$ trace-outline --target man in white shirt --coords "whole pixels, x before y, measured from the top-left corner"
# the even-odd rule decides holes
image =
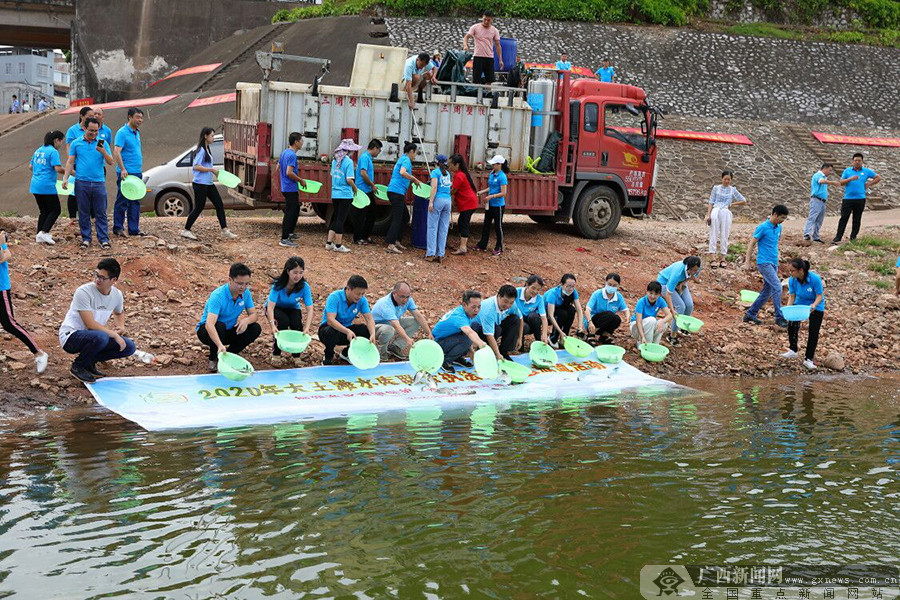
[[[402,281],[395,284],[391,293],[383,297],[376,302],[372,310],[378,347],[383,359],[389,354],[404,361],[408,358],[408,351],[413,342],[412,337],[421,329],[428,332],[428,339],[434,339],[431,333],[431,329],[427,321],[418,309],[411,295],[411,288],[408,283]],[[405,316],[407,312],[411,316]]]
[[[106,375],[97,370],[96,363],[131,356],[136,350],[132,340],[122,335],[125,323],[123,301],[123,294],[115,286],[121,271],[120,265],[115,259],[107,258],[99,262],[94,273],[94,282],[82,285],[75,292],[72,302],[59,331],[59,339],[63,350],[70,354],[77,354],[70,371],[73,376],[86,383],[92,383]],[[112,328],[106,326],[111,317],[114,319]]]

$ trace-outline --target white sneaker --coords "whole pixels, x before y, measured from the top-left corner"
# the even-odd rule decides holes
[[[331,242],[326,242],[325,247],[325,249],[329,251],[333,251],[335,248],[334,244]]]
[[[46,352],[41,351],[38,355],[35,356],[35,362],[36,370],[38,374],[42,374],[46,370],[48,363],[48,356]]]
[[[817,368],[813,361],[808,359],[804,359],[803,366],[808,370],[814,370]]]
[[[787,352],[781,353],[780,357],[787,359],[793,359],[798,357],[798,353],[792,350],[788,350]]]
[[[352,252],[350,248],[344,245],[334,245],[332,249],[333,251],[341,253],[348,253]]]
[[[55,245],[56,241],[52,238],[51,234],[44,232],[46,233],[42,233],[44,242],[50,245]]]
[[[42,232],[38,232],[35,237],[36,244],[37,243],[44,243],[43,234]]]
[[[221,231],[221,236],[227,239],[236,239],[238,236],[230,231],[228,228],[223,228]]]
[[[198,240],[197,236],[192,232],[189,230],[185,229],[180,232],[180,237],[192,240]]]

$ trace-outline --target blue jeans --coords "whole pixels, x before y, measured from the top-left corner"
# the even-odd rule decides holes
[[[809,214],[805,225],[804,236],[816,240],[820,240],[820,229],[824,220],[826,209],[826,201],[816,197],[811,197],[809,204]]]
[[[470,350],[472,343],[468,336],[464,333],[460,332],[444,338],[436,340],[443,350],[445,362],[452,362],[464,356]]]
[[[121,173],[117,173],[117,191],[113,214],[113,232],[123,231],[127,215],[128,234],[133,235],[137,235],[139,231],[139,221],[141,210],[141,204],[140,200],[136,201],[129,200],[122,195],[121,188]],[[142,179],[142,173],[128,173],[140,179]]]
[[[773,303],[776,321],[784,320],[781,309],[782,286],[778,276],[777,267],[769,263],[756,265],[764,280],[764,285],[757,299],[748,310],[746,315],[754,319],[760,310],[771,297]]]
[[[118,343],[105,332],[97,330],[82,330],[73,332],[66,341],[62,349],[70,354],[78,354],[74,361],[73,366],[84,368],[90,367],[99,362],[131,356],[135,351],[135,345],[131,339],[123,336],[126,346],[124,350],[120,350]]]
[[[686,283],[681,293],[677,292],[670,292],[674,313],[689,316],[693,313],[694,305],[693,300],[689,288]],[[676,332],[680,329],[676,326],[676,321],[674,318],[671,325],[671,331]]]
[[[75,187],[75,194],[78,210],[78,220],[82,240],[88,242],[92,240],[91,219],[92,215],[96,224],[97,238],[100,243],[109,243],[107,209],[107,194],[104,182],[93,182],[76,180]]]
[[[436,197],[434,201],[434,210],[428,212],[427,219],[427,245],[426,256],[434,256],[443,257],[445,254],[446,243],[450,220],[451,206],[451,198],[438,198]]]

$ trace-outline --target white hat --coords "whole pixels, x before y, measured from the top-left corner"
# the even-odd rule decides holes
[[[502,155],[497,154],[492,157],[488,162],[488,164],[492,165],[497,164],[503,164],[507,161],[506,160]]]

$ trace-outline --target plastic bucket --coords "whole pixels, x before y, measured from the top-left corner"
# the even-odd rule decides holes
[[[303,332],[291,330],[281,330],[276,336],[276,341],[278,348],[287,353],[294,354],[299,354],[304,352],[311,341],[311,337],[307,334]]]
[[[435,374],[442,366],[444,359],[444,352],[442,348],[436,341],[428,339],[423,339],[414,343],[410,351],[409,356],[410,364],[416,372],[425,372],[431,374]]]
[[[298,185],[298,189],[302,192],[311,194],[315,194],[319,192],[323,184],[320,182],[307,179],[303,179]]]
[[[120,185],[120,190],[122,194],[126,199],[134,201],[142,200],[146,194],[146,186],[142,180],[135,176],[130,175],[121,180]]]
[[[740,290],[740,296],[741,302],[747,303],[751,303],[755,302],[759,295],[759,292],[754,291],[750,290]]]
[[[501,360],[498,364],[499,369],[509,375],[512,382],[515,383],[523,383],[527,380],[531,373],[531,370],[528,366],[520,364],[516,362],[507,360]]]
[[[593,348],[587,343],[573,336],[566,336],[564,343],[564,348],[568,353],[577,358],[587,358],[593,352]]]
[[[352,201],[352,206],[353,206],[359,209],[362,209],[366,207],[372,202],[366,193],[358,189]]]
[[[676,324],[678,328],[686,331],[692,333],[698,332],[705,323],[701,320],[691,316],[678,314],[680,315],[676,315]]]
[[[602,345],[595,348],[595,353],[599,361],[603,363],[612,364],[620,363],[626,352],[625,348],[615,345]]]
[[[56,186],[57,194],[65,196],[74,194],[75,178],[74,176],[70,176],[67,185],[67,189],[64,190],[62,187],[62,180],[57,181]]]
[[[798,322],[807,320],[810,316],[812,307],[808,305],[791,305],[791,306],[782,306],[782,316],[788,321]]]
[[[429,199],[418,196],[414,196],[413,201],[411,224],[411,243],[414,248],[423,249],[427,249],[428,210]]]
[[[380,362],[380,354],[377,347],[368,339],[356,336],[350,344],[348,352],[348,357],[352,365],[361,370],[368,370],[377,367]]]
[[[228,172],[221,168],[218,172],[217,178],[218,182],[227,187],[232,189],[237,187],[241,182],[240,178],[232,173]]]
[[[666,347],[659,344],[649,343],[645,343],[640,346],[640,352],[642,357],[649,362],[661,362],[666,358],[669,353],[669,349]]]
[[[539,368],[546,368],[555,365],[558,361],[558,357],[556,351],[544,342],[536,341],[530,347],[529,357],[533,365]]]
[[[493,351],[489,346],[485,347],[475,352],[473,358],[474,365],[477,375],[483,379],[495,379],[499,374],[499,369],[497,361]]]
[[[418,182],[418,183],[412,183],[413,193],[417,197],[430,200],[431,190],[431,186]]]
[[[226,352],[219,354],[217,367],[220,374],[233,381],[241,381],[251,376],[254,372],[254,368],[250,363],[240,356],[236,354]]]
[[[388,201],[387,190],[387,186],[380,184],[376,184],[374,188],[374,194],[377,198],[381,200]]]
[[[517,39],[500,37],[501,54],[504,65],[504,69],[500,69],[499,60],[495,52],[495,61],[494,68],[496,72],[507,72],[515,65],[517,53]]]

